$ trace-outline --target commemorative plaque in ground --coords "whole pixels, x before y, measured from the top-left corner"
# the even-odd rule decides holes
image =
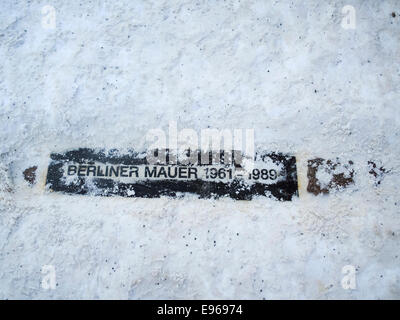
[[[173,156],[168,149],[146,152],[126,151],[82,148],[61,153],[52,153],[47,175],[46,185],[48,190],[73,194],[83,194],[107,196],[117,195],[127,197],[135,197],[154,198],[163,196],[176,197],[182,197],[186,194],[193,194],[201,198],[210,198],[229,197],[240,200],[250,200],[255,196],[270,197],[287,201],[298,195],[298,189],[295,157],[288,154],[259,152],[255,154],[254,159],[247,158],[237,151],[226,152],[222,151],[216,152],[209,151],[205,152],[197,150],[193,151],[187,150],[184,158]],[[154,154],[164,161],[154,161]]]

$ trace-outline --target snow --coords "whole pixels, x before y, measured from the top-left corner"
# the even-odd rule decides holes
[[[342,8],[348,2],[311,0],[297,3],[290,1],[113,1],[97,2],[2,0],[0,7],[0,120],[0,299],[37,299],[56,298],[123,299],[264,299],[334,299],[400,299],[400,220],[399,177],[400,7],[397,1],[352,1],[358,21],[354,30],[341,28]],[[45,191],[46,170],[51,152],[61,152],[81,147],[146,149],[146,134],[157,127],[167,132],[169,121],[177,121],[178,129],[254,129],[256,149],[294,154],[297,159],[300,196],[292,202],[282,202],[262,197],[249,201],[237,201],[230,199],[202,200],[191,197],[150,199],[67,195]],[[307,161],[316,157],[354,162],[355,183],[342,190],[316,196],[307,192]],[[356,269],[357,288],[349,291],[342,287],[342,267],[352,264]],[[55,266],[57,288],[46,290],[41,286],[44,265]],[[56,29],[43,28],[41,8],[46,5],[54,6],[56,13]],[[368,165],[371,159],[388,170],[378,186]],[[38,165],[36,185],[31,186],[23,178],[23,170]]]

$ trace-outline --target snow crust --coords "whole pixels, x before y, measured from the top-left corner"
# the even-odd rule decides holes
[[[87,299],[264,299],[347,299],[400,299],[399,99],[400,85],[400,7],[398,1],[350,1],[356,11],[356,29],[341,28],[343,1],[235,1],[50,1],[2,0],[0,6],[0,290],[0,299]],[[167,132],[169,121],[177,121],[179,128],[254,129],[256,149],[294,154],[297,158],[300,196],[292,202],[280,202],[266,197],[244,202],[230,199],[201,200],[190,197],[151,199],[63,195],[45,191],[45,177],[50,153],[84,147],[145,149],[148,129],[161,128]],[[316,157],[354,161],[355,183],[342,190],[316,196],[307,192],[307,160]],[[342,288],[342,267],[355,265],[357,286],[352,291]],[[57,287],[46,291],[41,285],[43,265],[54,265]],[[41,8],[47,4],[56,9],[56,29],[43,28]],[[388,169],[380,184],[376,184],[368,166],[371,159]],[[23,178],[23,170],[38,165],[36,185],[30,186]]]

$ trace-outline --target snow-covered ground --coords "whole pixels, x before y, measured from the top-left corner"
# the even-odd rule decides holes
[[[354,298],[400,298],[400,145],[400,4],[397,0],[307,1],[228,0],[224,1],[130,1],[42,1],[2,0],[0,4],[0,259],[0,298],[36,299],[53,298],[191,299]],[[146,132],[154,128],[168,129],[169,121],[176,121],[179,128],[254,129],[256,149],[289,153],[297,157],[300,196],[293,201],[283,202],[263,197],[248,201],[236,201],[231,199],[201,200],[188,195],[182,199],[150,199],[111,197],[74,196],[45,191],[45,178],[50,153],[81,147],[146,149]],[[343,190],[315,196],[307,191],[307,161],[317,157],[354,162],[354,183]],[[342,285],[342,268],[347,265],[355,267],[356,288],[346,290]],[[356,21],[353,29],[342,23],[344,5],[354,6]],[[369,160],[386,169],[380,184],[370,173]],[[24,178],[23,170],[37,165],[36,182],[32,187]],[[56,285],[54,289],[41,285],[49,270],[55,272]]]

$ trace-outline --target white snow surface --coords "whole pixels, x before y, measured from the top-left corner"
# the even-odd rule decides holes
[[[400,107],[400,2],[395,0],[331,1],[310,0],[304,1],[229,0],[223,1],[130,1],[40,1],[2,0],[0,4],[0,272],[0,299],[298,299],[400,299],[399,111]],[[297,156],[300,196],[286,203],[261,196],[251,201],[236,201],[231,199],[203,200],[194,197],[150,199],[69,195],[49,192],[44,186],[49,154],[81,147],[146,149],[146,132],[154,128],[168,129],[169,121],[177,121],[179,128],[255,129],[256,149],[289,153]],[[343,190],[316,196],[307,192],[307,160],[316,157],[354,162],[355,183]],[[352,264],[356,269],[356,289],[346,290],[342,286],[342,267]],[[41,286],[45,264],[55,266],[57,288],[47,290]],[[342,6],[355,6],[356,29],[342,29]],[[47,4],[56,9],[56,29],[43,28],[41,10]],[[375,184],[367,163],[371,159],[388,170],[379,185]],[[23,178],[23,170],[38,165],[36,185],[30,186]]]

